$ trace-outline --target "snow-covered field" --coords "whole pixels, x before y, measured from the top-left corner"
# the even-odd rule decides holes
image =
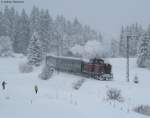
[[[73,85],[79,80],[85,77],[81,77],[64,73],[59,72],[59,73],[56,72],[51,79],[45,81],[38,78],[39,72],[40,74],[41,69],[35,69],[34,72],[27,74],[20,74],[17,66],[25,60],[22,58],[0,58],[0,81],[1,83],[4,79],[7,83],[6,90],[0,89],[0,118],[101,118],[145,118],[149,116],[147,116],[135,113],[133,110],[134,107],[141,104],[150,105],[150,96],[149,92],[150,88],[149,83],[150,85],[150,70],[143,69],[137,68],[135,63],[135,59],[130,60],[131,65],[130,68],[130,77],[131,81],[126,83],[126,60],[122,58],[108,59],[108,60],[113,66],[114,81],[100,81],[88,79],[84,82],[80,89],[77,90],[73,89]],[[124,99],[123,103],[108,101],[106,99],[106,91],[110,88],[117,88],[122,90],[122,95]],[[137,73],[140,83],[135,85],[133,82],[133,78]],[[39,89],[39,93],[36,95],[34,91],[34,85],[38,85]]]

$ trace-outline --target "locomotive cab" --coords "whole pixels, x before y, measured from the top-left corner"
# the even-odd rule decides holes
[[[104,68],[106,69],[104,69],[106,74],[110,74],[111,72],[111,68],[112,68],[110,64],[105,64]]]
[[[113,78],[111,72],[112,66],[110,64],[104,63],[104,60],[102,59],[93,58],[95,59],[90,59],[89,63],[84,63],[83,70],[83,72],[88,74],[92,76],[90,77],[94,77],[95,79],[102,80],[111,80]]]
[[[90,59],[90,63],[95,64],[104,64],[104,60],[95,58],[94,59]]]

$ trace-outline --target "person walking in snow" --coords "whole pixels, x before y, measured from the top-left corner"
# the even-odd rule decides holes
[[[4,81],[3,80],[2,85],[3,90],[5,90],[5,87],[7,83]]]
[[[38,92],[38,86],[36,85],[35,84],[34,88],[36,95]]]

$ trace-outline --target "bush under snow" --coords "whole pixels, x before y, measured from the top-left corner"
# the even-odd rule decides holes
[[[54,69],[55,68],[51,67],[45,65],[42,71],[42,73],[38,76],[42,79],[45,80],[49,79],[52,75],[54,71]]]
[[[121,95],[121,90],[114,88],[110,88],[107,92],[107,99],[110,100],[115,100],[121,102],[123,101],[123,99]]]
[[[82,85],[85,81],[85,79],[81,79],[79,80],[75,83],[73,83],[73,88],[76,90],[78,90]]]
[[[146,105],[141,105],[139,106],[138,106],[135,108],[134,109],[135,112],[146,115],[150,116],[150,106]]]
[[[27,63],[23,63],[19,65],[19,71],[22,73],[29,73],[33,71],[33,67]]]

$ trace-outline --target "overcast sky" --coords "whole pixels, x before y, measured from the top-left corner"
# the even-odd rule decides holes
[[[18,4],[14,6],[18,9],[25,8],[28,12],[30,11],[33,5],[39,6],[41,8],[45,8],[49,9],[50,13],[52,16],[56,16],[57,14],[61,14],[65,16],[67,19],[71,20],[75,17],[77,17],[82,24],[87,24],[91,26],[94,29],[101,32],[105,36],[103,37],[109,39],[107,38],[117,37],[120,31],[121,26],[123,25],[135,23],[137,22],[145,27],[149,24],[150,24],[150,0],[24,0],[24,4]],[[0,3],[1,8],[5,5],[1,3],[1,5]],[[11,6],[14,4],[10,4]]]

